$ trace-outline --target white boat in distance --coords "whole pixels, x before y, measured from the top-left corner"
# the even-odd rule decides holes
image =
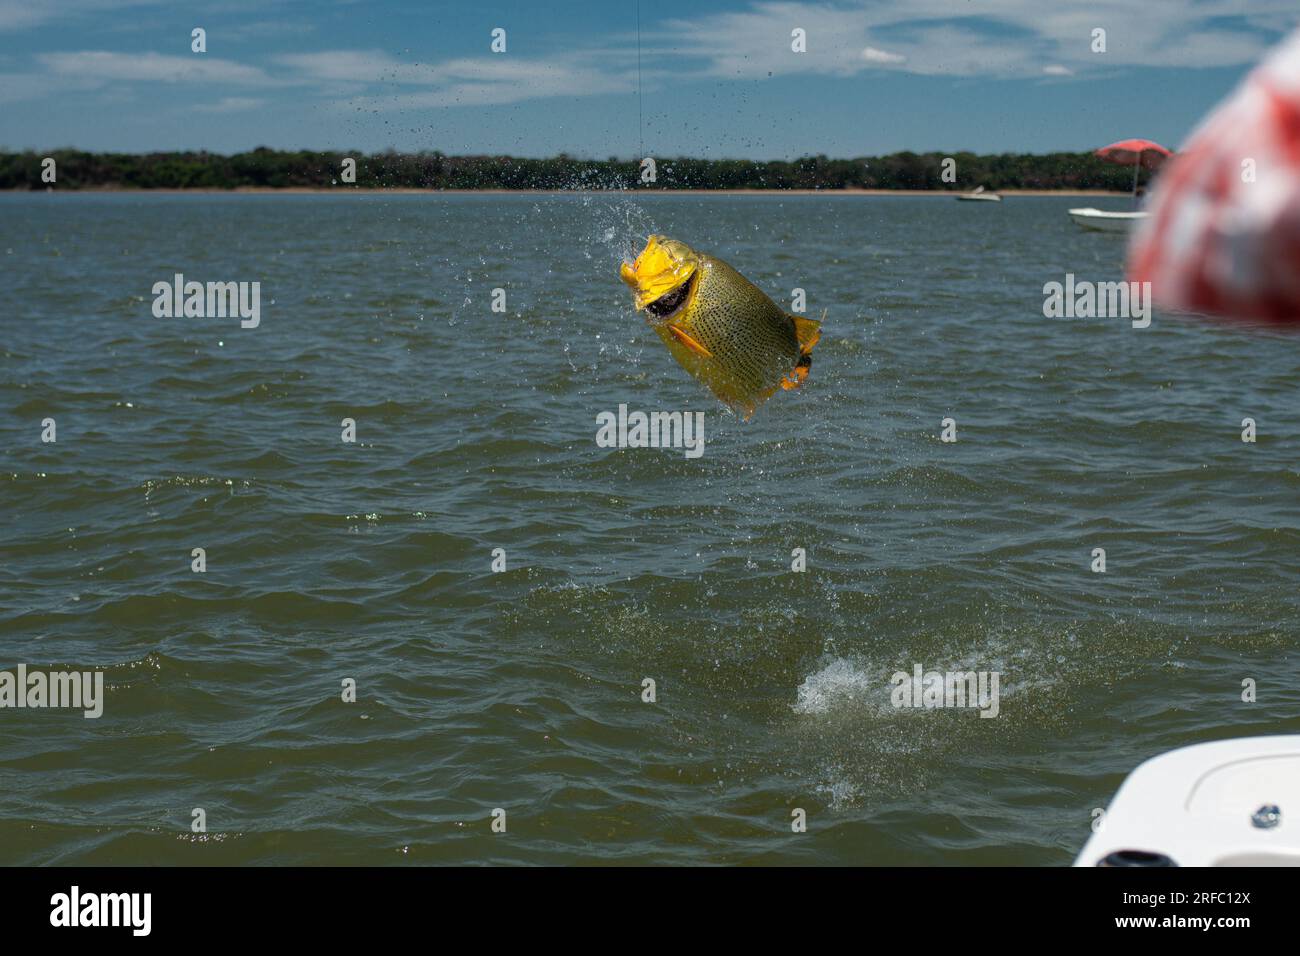
[[[1147,759],[1127,777],[1104,811],[1094,811],[1094,831],[1074,864],[1081,867],[1300,866],[1300,831],[1296,819],[1300,781],[1300,735],[1278,735],[1221,740],[1184,747]]]
[[[969,193],[961,193],[955,197],[960,201],[970,201],[1001,202],[1001,197],[997,193],[985,191],[985,187],[981,185],[977,187]]]
[[[1109,232],[1127,232],[1135,222],[1146,218],[1149,214],[1144,211],[1105,211],[1090,207],[1068,209],[1068,214],[1075,223],[1087,229]]]

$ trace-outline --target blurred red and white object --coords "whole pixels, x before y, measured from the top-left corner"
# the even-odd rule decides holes
[[[1165,166],[1147,208],[1150,215],[1135,232],[1129,251],[1129,280],[1150,282],[1155,304],[1173,310],[1210,313],[1243,320],[1300,324],[1300,30],[1275,49],[1196,130],[1185,148]]]

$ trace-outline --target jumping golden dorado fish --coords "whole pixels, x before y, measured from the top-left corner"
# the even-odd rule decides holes
[[[744,410],[746,419],[777,390],[798,388],[808,375],[812,349],[820,337],[819,322],[785,312],[762,291],[722,260],[693,250],[682,241],[651,235],[644,249],[632,264],[623,262],[619,277],[633,289],[636,307],[646,311],[652,325],[677,361],[728,406]]]

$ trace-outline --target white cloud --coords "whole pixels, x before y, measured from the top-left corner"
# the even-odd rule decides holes
[[[877,49],[873,47],[866,47],[862,52],[861,57],[869,63],[882,64],[900,64],[906,61],[906,56],[891,53]]]
[[[12,103],[27,100],[38,100],[53,96],[82,94],[99,90],[104,86],[102,81],[80,77],[58,76],[45,72],[27,72],[23,73],[0,73],[0,103]]]
[[[266,69],[208,55],[125,54],[107,51],[81,51],[38,54],[34,59],[47,73],[11,74],[10,89],[0,93],[0,102],[34,98],[59,88],[101,89],[135,83],[186,84],[226,92],[232,88],[259,89],[313,85],[340,108],[384,111],[407,108],[498,105],[558,96],[577,97],[635,90],[634,72],[607,51],[589,51],[550,58],[505,57],[489,55],[424,63],[405,60],[379,50],[331,50],[272,57]],[[262,105],[262,101],[233,95],[195,108],[206,112],[232,112]]]
[[[314,79],[354,83],[433,83],[434,77],[429,66],[405,62],[381,50],[331,50],[300,54],[286,54],[275,57],[275,62],[297,73]]]
[[[516,75],[514,69],[502,76],[495,67],[484,66],[482,70],[472,69],[463,63],[448,69],[448,74],[432,88],[396,94],[380,94],[355,97],[338,105],[345,109],[392,110],[462,106],[500,105],[559,96],[573,97],[630,92],[635,89],[635,76],[613,74],[568,63],[547,62],[526,64]]]
[[[117,10],[124,8],[162,4],[163,0],[0,0],[0,32],[17,31],[32,28],[51,21],[67,22],[80,15]]]
[[[225,97],[215,103],[198,105],[193,108],[197,111],[201,112],[219,114],[241,112],[256,109],[264,105],[264,100],[258,98],[242,97]]]
[[[950,0],[890,0],[823,2],[761,0],[742,10],[669,20],[652,28],[652,40],[700,62],[699,72],[710,77],[760,78],[772,74],[808,73],[847,76],[885,65],[913,73],[932,75],[1026,77],[1135,66],[1195,68],[1244,65],[1256,61],[1276,38],[1267,35],[1297,24],[1295,0],[1252,0],[1250,14],[1243,14],[1238,0],[1146,0],[1138,6],[1127,0],[1091,0],[1067,5],[1036,0],[989,0],[976,5],[954,6]],[[1097,54],[1091,51],[1092,29],[1107,29],[1107,53]],[[789,46],[792,29],[806,30],[807,53],[794,53]],[[1234,30],[1224,24],[1242,21],[1252,30]]]
[[[633,74],[625,67],[599,65],[602,54],[595,52],[551,58],[522,58],[491,55],[447,60],[430,64],[403,61],[381,51],[334,50],[307,54],[288,54],[276,58],[276,62],[290,69],[297,77],[359,86],[420,88],[378,93],[363,89],[337,105],[347,109],[384,110],[463,106],[498,105],[557,96],[587,96],[634,90]]]
[[[1237,0],[1146,0],[1137,8],[1127,0],[1089,0],[1064,7],[1035,0],[990,0],[954,9],[950,0],[759,0],[744,9],[648,23],[643,35],[644,87],[649,90],[683,82],[805,74],[851,77],[881,69],[924,75],[1015,77],[1065,77],[1135,65],[1191,68],[1244,65],[1257,60],[1270,43],[1265,35],[1224,26],[1243,22],[1258,30],[1275,31],[1295,21],[1294,0],[1254,0],[1250,15],[1236,13]],[[214,102],[197,109],[228,112],[264,105],[239,93],[262,89],[312,87],[311,94],[344,109],[384,110],[498,105],[556,97],[580,97],[634,91],[635,56],[632,38],[624,33],[608,44],[537,57],[482,55],[427,62],[377,49],[340,49],[273,55],[256,65],[209,55],[115,52],[96,50],[35,54],[28,69],[13,65],[0,101],[31,99],[63,89],[119,91],[136,82],[210,88]],[[118,9],[156,0],[0,0],[0,30],[16,29],[56,12],[59,16]],[[250,21],[258,33],[290,29],[291,20]],[[1091,52],[1092,29],[1107,29],[1107,53]],[[807,53],[791,50],[791,30],[806,30]]]
[[[139,81],[173,83],[201,83],[258,86],[274,85],[275,81],[259,68],[229,60],[197,55],[178,56],[155,53],[129,54],[102,50],[39,54],[36,59],[56,75],[105,82]]]

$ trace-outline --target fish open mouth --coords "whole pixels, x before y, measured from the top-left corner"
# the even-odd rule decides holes
[[[683,309],[688,300],[692,286],[698,275],[693,273],[686,281],[645,306],[646,311],[659,320],[666,320],[671,318]]]

